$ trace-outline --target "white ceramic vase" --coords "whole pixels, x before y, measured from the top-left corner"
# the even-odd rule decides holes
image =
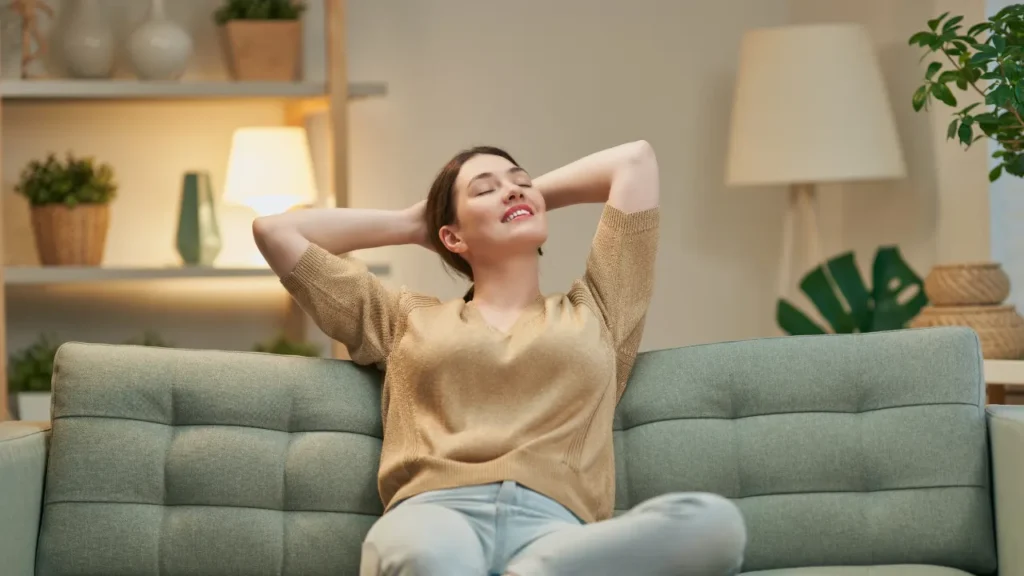
[[[177,80],[183,75],[193,51],[193,41],[189,34],[179,25],[166,18],[163,0],[152,0],[149,18],[133,31],[128,41],[128,51],[132,65],[140,78],[146,80]]]
[[[99,0],[76,0],[73,5],[71,18],[63,36],[63,47],[65,64],[68,72],[73,78],[107,78],[112,75],[115,55],[115,40],[112,26]]]

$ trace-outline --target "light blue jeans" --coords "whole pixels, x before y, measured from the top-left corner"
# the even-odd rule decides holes
[[[670,493],[647,500],[623,515],[587,525],[555,501],[511,481],[428,492],[404,500],[374,523],[363,544],[360,576],[489,576],[510,574],[517,576],[727,576],[739,573],[746,545],[746,529],[739,509],[726,498],[706,493]]]

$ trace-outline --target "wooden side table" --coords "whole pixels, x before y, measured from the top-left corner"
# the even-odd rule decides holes
[[[1007,388],[1011,387],[1024,386],[1024,360],[984,360],[984,374],[989,404],[1005,404]]]

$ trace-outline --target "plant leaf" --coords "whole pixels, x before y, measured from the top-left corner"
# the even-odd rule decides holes
[[[937,99],[950,106],[956,106],[957,100],[950,90],[944,84],[933,84],[931,92]]]
[[[947,130],[947,140],[952,138],[956,136],[958,124],[959,122],[957,118],[951,121]]]
[[[821,315],[829,324],[835,333],[854,333],[856,326],[852,314],[846,310],[832,286],[829,282],[821,265],[820,265],[805,275],[800,284],[801,290],[813,303]]]
[[[942,62],[931,62],[928,67],[925,74],[925,78],[930,80],[942,67]]]
[[[944,32],[952,29],[964,19],[964,18],[961,14],[950,19],[944,24],[943,29]]]
[[[898,248],[894,246],[881,247],[876,254],[873,269],[873,288],[874,310],[872,321],[872,331],[892,330],[904,328],[909,320],[916,316],[928,302],[924,289],[923,281],[904,260]]]
[[[973,132],[972,128],[969,123],[963,122],[960,126],[958,132],[959,137],[962,144],[969,145],[971,141],[973,136]]]
[[[927,99],[928,95],[928,86],[920,86],[913,95],[912,102],[913,109],[916,111],[920,111],[924,105]]]
[[[826,331],[810,319],[802,312],[784,299],[780,299],[777,304],[776,320],[780,328],[789,335],[805,335],[826,334]]]
[[[917,44],[923,47],[929,45],[937,38],[936,34],[928,32],[918,32],[911,36],[907,44],[911,45]]]
[[[849,306],[854,325],[859,332],[865,332],[870,330],[871,318],[871,296],[862,277],[853,252],[847,252],[831,259],[828,264],[828,268],[831,273],[837,287]]]
[[[994,168],[990,171],[988,177],[990,182],[994,182],[996,180],[1001,177],[1002,171],[1002,165],[1000,164]]]
[[[938,26],[944,18],[949,15],[949,11],[943,13],[939,16],[933,19],[927,21],[927,23],[930,29],[934,31]]]

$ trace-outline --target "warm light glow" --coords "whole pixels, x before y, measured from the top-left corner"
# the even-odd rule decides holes
[[[314,203],[318,197],[309,145],[305,130],[299,127],[254,127],[238,129],[234,132],[224,190],[224,202],[247,206],[261,216],[280,213],[299,205]]]

